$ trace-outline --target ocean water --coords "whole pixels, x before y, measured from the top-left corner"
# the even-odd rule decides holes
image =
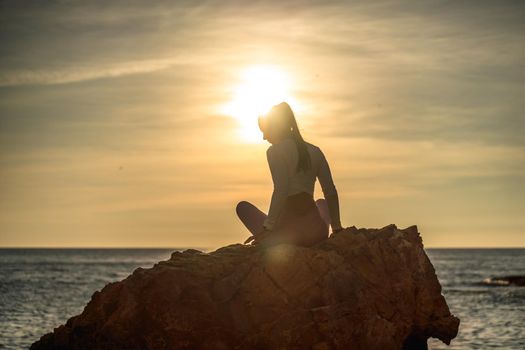
[[[435,339],[429,339],[429,349],[497,349],[521,350],[525,349],[525,287],[494,285],[487,285],[482,282],[487,278],[510,275],[525,275],[525,249],[425,249],[433,265],[442,287],[442,292],[452,313],[461,319],[458,336],[451,343],[448,347],[440,341]]]
[[[0,249],[0,349],[26,349],[42,335],[51,331],[72,316],[81,313],[94,291],[99,290],[107,283],[123,279],[138,267],[149,267],[161,260],[166,260],[175,249]],[[525,349],[525,287],[509,286],[490,286],[482,283],[485,278],[504,275],[525,275],[525,249],[425,249],[435,268],[443,289],[443,293],[452,312],[461,319],[459,334],[449,347],[434,338],[429,341],[429,349]]]

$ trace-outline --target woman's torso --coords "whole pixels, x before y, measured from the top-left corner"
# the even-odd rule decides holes
[[[321,150],[315,145],[305,142],[310,157],[311,167],[306,171],[301,170],[297,171],[297,166],[299,157],[295,140],[288,138],[272,146],[278,152],[286,167],[286,171],[288,175],[288,191],[285,205],[277,223],[276,228],[281,231],[281,235],[288,235],[288,237],[293,243],[304,246],[310,246],[328,237],[328,227],[321,217],[313,198],[316,179],[321,162],[323,158]]]
[[[297,171],[297,166],[299,158],[299,155],[295,141],[291,138],[286,138],[278,143],[271,146],[277,151],[286,164],[286,171],[288,175],[289,183],[288,191],[287,195],[292,195],[304,192],[308,193],[313,196],[315,187],[315,183],[322,157],[322,152],[317,146],[307,142],[305,144],[309,154],[311,163],[310,168],[306,171],[301,170]]]

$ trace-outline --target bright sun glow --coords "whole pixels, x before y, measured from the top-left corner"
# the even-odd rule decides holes
[[[231,102],[223,107],[223,113],[237,119],[240,124],[240,136],[247,141],[252,142],[257,142],[262,141],[262,134],[258,127],[257,118],[258,116],[267,112],[274,105],[284,101],[292,105],[292,109],[295,105],[293,97],[290,94],[290,79],[283,71],[273,66],[259,65],[250,67],[243,72],[238,86],[235,88]]]

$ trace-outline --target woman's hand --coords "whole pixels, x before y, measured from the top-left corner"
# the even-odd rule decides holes
[[[253,241],[254,241],[255,237],[256,236],[251,235],[253,236],[248,237],[244,242],[243,244],[248,244]]]
[[[344,227],[339,227],[341,228],[337,228],[332,230],[332,234],[339,232],[345,229]]]
[[[273,231],[271,230],[269,230],[264,227],[263,228],[263,229],[256,234],[251,236],[247,239],[245,240],[244,244],[249,244],[254,245],[258,244],[262,241],[266,239]]]

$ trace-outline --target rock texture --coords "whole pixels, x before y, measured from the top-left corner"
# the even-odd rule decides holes
[[[525,286],[525,276],[519,275],[512,275],[510,276],[506,276],[487,278],[482,282],[483,285],[494,286]]]
[[[235,244],[207,253],[191,250],[173,253],[171,258],[148,269],[139,268],[123,281],[109,284],[94,294],[82,314],[74,317],[32,345],[31,349],[305,349],[425,349],[428,337],[438,338],[447,344],[458,334],[459,319],[450,314],[433,267],[426,254],[416,225],[402,230],[390,225],[381,229],[367,229],[347,228],[313,247],[307,248],[282,244],[265,248]]]

